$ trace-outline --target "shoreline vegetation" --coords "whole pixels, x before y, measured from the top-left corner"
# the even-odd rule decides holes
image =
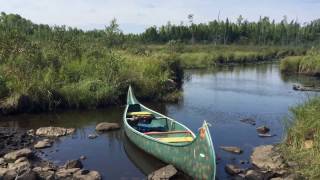
[[[310,48],[305,55],[297,56],[289,56],[282,59],[280,64],[280,68],[282,72],[287,73],[291,73],[308,75],[313,76],[320,76],[320,53],[319,49],[315,48]]]
[[[181,96],[180,90],[182,85],[184,69],[197,68],[212,68],[222,65],[244,64],[257,62],[270,61],[289,56],[305,56],[307,47],[318,43],[317,35],[320,28],[319,19],[302,26],[296,21],[289,22],[286,17],[280,22],[271,21],[268,17],[261,17],[258,22],[248,22],[241,15],[235,23],[228,20],[197,24],[193,23],[193,16],[189,16],[189,25],[182,24],[178,25],[169,24],[158,27],[153,26],[138,34],[123,34],[114,18],[104,30],[96,30],[84,31],[80,29],[63,26],[50,26],[43,24],[35,24],[19,15],[1,13],[0,20],[0,114],[9,114],[29,112],[54,111],[58,109],[77,108],[94,108],[106,106],[113,104],[120,104],[124,97],[128,86],[132,85],[138,92],[137,96],[141,99],[161,101],[177,101]]]
[[[287,135],[284,141],[280,146],[281,152],[288,162],[295,162],[291,169],[292,172],[298,173],[303,175],[307,179],[320,179],[320,163],[319,165],[320,157],[320,130],[320,97],[315,97],[300,105],[291,109],[292,116],[289,120],[289,126],[287,131]]]

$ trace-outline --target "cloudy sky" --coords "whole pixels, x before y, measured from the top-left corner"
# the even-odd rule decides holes
[[[134,33],[143,31],[147,26],[166,24],[169,20],[173,23],[187,22],[187,14],[194,14],[194,22],[207,22],[217,18],[220,10],[220,18],[224,20],[227,16],[230,20],[235,20],[240,14],[250,21],[255,21],[261,16],[268,16],[278,21],[285,15],[290,19],[298,19],[299,22],[307,22],[315,19],[320,18],[320,0],[0,0],[0,11],[7,13],[16,13],[36,23],[40,23],[54,25],[64,25],[81,28],[87,30],[104,28],[112,18],[116,18],[122,30],[127,33],[132,32]]]

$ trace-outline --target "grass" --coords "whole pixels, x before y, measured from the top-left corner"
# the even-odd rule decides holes
[[[175,44],[169,42],[168,45],[147,45],[143,46],[139,45],[135,47],[131,47],[129,52],[135,52],[138,54],[143,54],[149,56],[153,56],[156,58],[165,56],[169,54],[175,54],[179,58],[184,69],[205,68],[210,68],[215,67],[220,65],[239,64],[254,63],[264,61],[270,61],[274,60],[288,56],[297,55],[301,55],[305,54],[305,48],[301,47],[260,46],[241,45],[207,45],[203,44],[187,45],[179,43]]]
[[[287,73],[294,73],[310,75],[320,75],[320,51],[316,49],[312,49],[308,51],[306,55],[302,56],[290,56],[285,58],[281,60],[280,68],[282,72]]]
[[[285,158],[289,161],[293,161],[299,164],[292,171],[296,172],[301,174],[308,179],[320,179],[320,97],[317,97],[308,101],[304,104],[298,106],[291,109],[292,117],[285,141],[281,146],[282,152]],[[308,148],[305,147],[306,141],[313,141],[313,146]]]

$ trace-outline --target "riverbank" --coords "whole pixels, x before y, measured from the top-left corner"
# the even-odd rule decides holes
[[[320,163],[319,165],[320,157],[320,148],[319,144],[320,140],[320,101],[320,97],[315,97],[317,98],[311,99],[303,104],[298,106],[291,109],[292,116],[289,120],[289,126],[287,132],[286,138],[281,147],[281,151],[285,158],[289,161],[293,161],[297,163],[292,170],[292,172],[297,172],[301,174],[308,179],[320,179]]]
[[[281,63],[280,68],[283,73],[292,73],[309,75],[314,76],[320,76],[320,53],[318,49],[312,48],[314,49],[309,50],[305,55],[301,56],[293,56],[285,57],[285,58],[281,60]]]
[[[185,69],[212,68],[221,65],[246,64],[263,62],[268,61],[272,61],[288,56],[304,55],[306,51],[304,47],[286,46],[263,46],[241,45],[224,45],[202,44],[194,44],[196,45],[185,44],[175,41],[171,41],[164,45],[148,45],[135,47],[130,50],[130,52],[139,52],[150,56],[154,56],[155,58],[168,56],[168,54],[174,54],[181,62],[182,67]]]

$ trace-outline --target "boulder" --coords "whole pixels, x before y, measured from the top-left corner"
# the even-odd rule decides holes
[[[54,180],[54,171],[50,169],[46,168],[38,167],[33,168],[33,171],[36,172],[37,176],[41,179],[46,180]]]
[[[235,165],[229,164],[228,163],[225,167],[225,171],[229,174],[231,175],[235,175],[239,174],[244,171],[244,170],[239,167]]]
[[[271,130],[269,128],[265,126],[260,126],[262,127],[259,127],[256,129],[258,133],[263,134],[265,134],[269,132]]]
[[[79,169],[83,168],[83,166],[80,160],[70,160],[69,162],[68,160],[64,166],[66,169],[79,168],[81,168]]]
[[[43,139],[45,140],[38,141],[34,146],[34,148],[39,149],[48,148],[46,147],[51,147],[52,145],[51,141],[48,139]]]
[[[14,180],[16,178],[17,174],[18,173],[14,170],[8,170],[8,172],[7,170],[3,176],[3,180]]]
[[[22,174],[17,176],[15,179],[16,180],[37,180],[37,174],[30,169],[29,169],[23,173]]]
[[[72,179],[74,173],[75,173],[81,169],[77,168],[74,168],[70,169],[60,168],[62,169],[58,169],[58,171],[56,173],[57,178],[59,179],[68,178]]]
[[[253,170],[248,170],[245,175],[245,179],[248,180],[259,180],[264,179],[264,177],[263,173]]]
[[[0,166],[0,180],[2,176],[3,177],[5,174],[9,169],[5,168],[1,168]]]
[[[151,173],[152,174],[149,174],[147,179],[150,180],[156,180],[169,179],[175,175],[177,174],[177,172],[176,168],[172,165],[168,165],[164,167]]]
[[[70,128],[54,127],[42,127],[38,129],[37,128],[36,135],[40,136],[51,137],[58,137],[72,134],[76,131],[75,130],[74,128]]]
[[[220,146],[220,147],[222,150],[236,154],[241,154],[242,152],[242,151],[239,147],[231,146]]]
[[[119,127],[121,126],[117,123],[112,123],[102,122],[104,123],[100,123],[96,126],[96,130],[99,131],[107,131],[117,129],[121,128]]]
[[[28,157],[32,155],[34,153],[30,150],[32,149],[26,148],[18,150],[17,150],[6,154],[4,157],[4,159],[9,160],[15,160],[21,157]]]
[[[25,161],[21,162],[15,163],[10,163],[9,162],[8,167],[10,170],[14,170],[18,173],[24,172],[30,169],[31,165],[29,161]]]
[[[100,172],[95,171],[81,170],[79,171],[78,171],[74,174],[73,179],[78,180],[100,180],[102,179],[100,174],[98,173]]]
[[[25,157],[21,157],[17,159],[14,163],[16,164],[22,162],[27,161],[29,160]]]
[[[281,169],[285,166],[284,161],[280,154],[274,150],[274,146],[272,145],[264,145],[255,148],[251,156],[251,160],[252,164],[261,169],[266,170],[275,171]]]

